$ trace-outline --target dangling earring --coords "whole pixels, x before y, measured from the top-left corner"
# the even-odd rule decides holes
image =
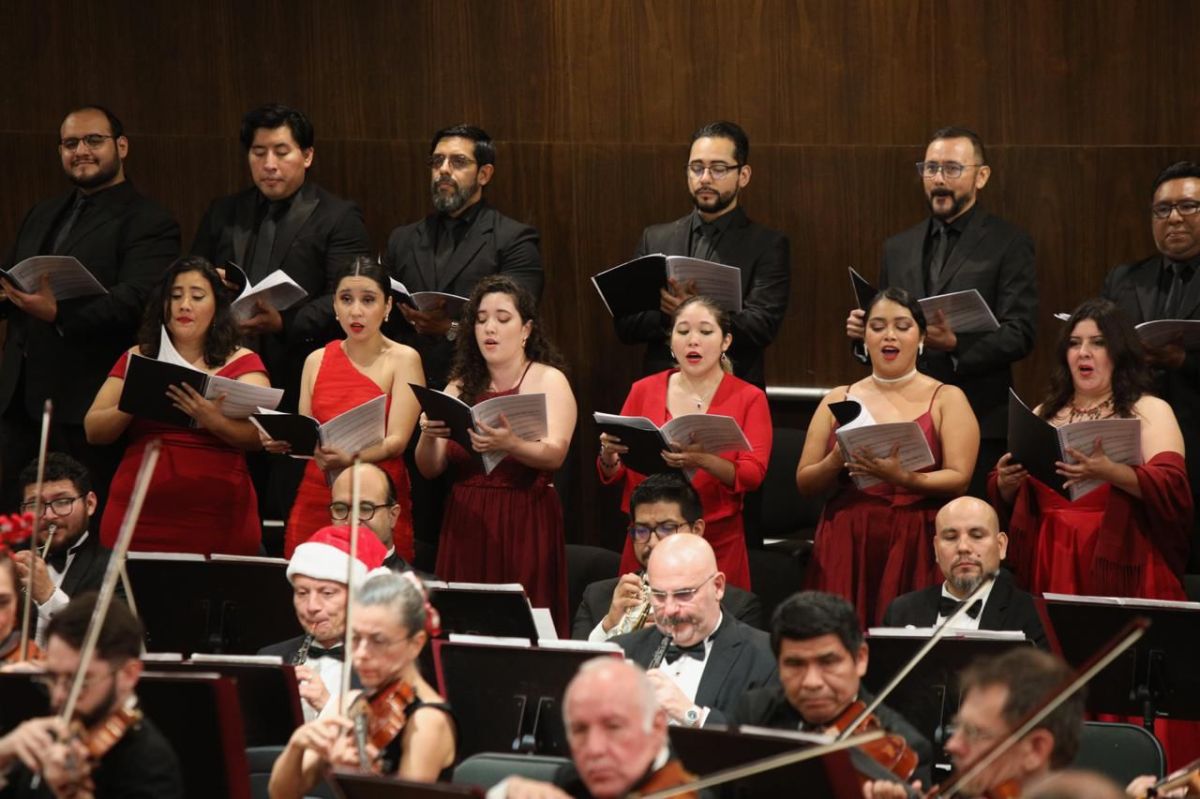
[[[728,364],[729,360],[725,351],[722,351],[720,358],[720,362]]]
[[[385,314],[384,320],[382,321],[387,322],[389,319],[390,314]]]
[[[527,337],[522,339],[522,348],[524,349],[526,346],[527,341]]]
[[[918,347],[918,356],[923,355],[923,340],[919,342]]]
[[[670,357],[673,362],[677,362],[677,358],[673,350],[669,348],[668,352],[669,350]]]

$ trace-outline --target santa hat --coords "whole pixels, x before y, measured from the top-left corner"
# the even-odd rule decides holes
[[[350,527],[345,525],[323,527],[295,549],[286,572],[289,582],[297,575],[345,584],[350,556]],[[380,568],[388,552],[370,528],[361,525],[358,532],[357,555],[353,578],[359,584],[376,570],[385,571]]]

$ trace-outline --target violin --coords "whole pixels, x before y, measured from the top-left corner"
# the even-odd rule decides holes
[[[34,661],[43,659],[45,653],[32,641],[27,641],[24,650],[20,646],[20,631],[13,631],[7,638],[0,642],[0,664],[7,664],[25,661]]]
[[[639,786],[637,795],[643,795],[690,784],[697,779],[695,775],[687,771],[678,760],[670,760],[662,768],[655,772]],[[683,799],[697,799],[698,795],[695,791],[675,794]]]
[[[919,757],[902,736],[895,734],[888,734],[877,716],[866,711],[868,706],[862,700],[856,700],[849,705],[838,718],[834,720],[827,731],[840,737],[853,724],[851,732],[857,734],[879,730],[885,733],[883,737],[861,746],[858,749],[900,779],[907,782],[912,776],[918,764]]]
[[[366,744],[374,746],[381,753],[401,734],[407,720],[407,709],[416,699],[415,688],[402,679],[397,679],[376,690],[369,698],[364,694],[359,696],[349,710],[349,715],[353,721],[361,769],[366,770],[376,770],[367,755]]]
[[[140,722],[143,714],[136,706],[131,707],[125,706],[111,712],[97,724],[87,729],[77,722],[73,726],[75,730],[75,739],[81,743],[87,752],[90,761],[94,763],[101,759],[122,739],[126,732]]]

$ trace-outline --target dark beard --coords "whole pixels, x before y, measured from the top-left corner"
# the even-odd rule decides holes
[[[468,186],[463,186],[454,181],[454,191],[448,195],[443,195],[439,190],[439,181],[435,180],[431,185],[431,193],[433,206],[438,212],[452,214],[460,210],[475,191],[476,184],[472,183]]]
[[[955,196],[952,194],[935,195],[928,198],[928,202],[931,214],[934,218],[944,221],[950,220],[955,218],[960,214],[968,199],[967,196]],[[934,208],[933,201],[936,196],[951,196],[954,200],[949,211],[944,214],[939,214]]]
[[[110,680],[109,690],[93,712],[87,714],[79,713],[79,718],[83,723],[85,727],[90,729],[94,727],[111,713],[115,709],[117,697],[116,674]]]
[[[113,164],[106,168],[102,165],[98,164],[99,168],[95,175],[88,178],[81,179],[77,179],[72,175],[68,173],[68,179],[76,186],[81,189],[87,190],[97,188],[111,181],[118,173],[120,169],[120,161],[116,160]]]
[[[707,214],[715,214],[725,210],[733,203],[737,196],[737,191],[735,190],[727,196],[727,197],[718,191],[716,200],[709,207],[705,207],[693,193],[692,197],[693,203],[698,210]]]

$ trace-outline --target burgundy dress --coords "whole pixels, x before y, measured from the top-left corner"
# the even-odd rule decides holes
[[[435,573],[443,580],[492,583],[522,583],[533,606],[549,608],[560,636],[566,638],[569,630],[565,547],[561,504],[549,472],[537,470],[506,456],[490,474],[484,474],[477,462],[455,442],[447,441],[447,455],[454,478],[441,529]],[[481,394],[477,401],[518,393],[521,384],[507,392]]]
[[[943,580],[932,549],[935,517],[944,499],[911,492],[886,482],[859,490],[844,469],[836,492],[825,504],[815,536],[814,550],[807,579],[809,588],[841,595],[853,604],[864,627],[878,624],[891,600],[902,594],[937,584]],[[924,433],[935,463],[923,471],[935,471],[942,468],[942,451],[931,412],[938,385],[926,411],[914,420]],[[837,445],[831,432],[829,448]]]
[[[102,545],[111,548],[116,540],[130,500],[145,447],[154,437],[163,440],[160,454],[130,546],[137,551],[251,555],[259,554],[261,531],[256,495],[246,464],[244,453],[207,431],[174,426],[135,418],[127,430],[129,442],[113,479],[100,531]],[[215,374],[233,379],[252,372],[267,372],[258,354],[248,353],[225,365]],[[124,378],[128,359],[128,351],[120,357],[108,376]]]
[[[359,370],[345,353],[340,339],[326,344],[324,355],[313,386],[311,402],[311,414],[321,424],[384,393],[374,381]],[[318,530],[330,524],[329,505],[331,501],[331,491],[325,475],[314,460],[308,463],[287,523],[285,538],[284,557],[290,558],[296,546],[304,542]],[[396,552],[410,564],[413,560],[413,543],[411,493],[408,474],[402,458],[398,457],[375,463],[392,478],[401,512],[393,530],[393,542]],[[389,394],[386,409],[390,414],[391,398]]]

